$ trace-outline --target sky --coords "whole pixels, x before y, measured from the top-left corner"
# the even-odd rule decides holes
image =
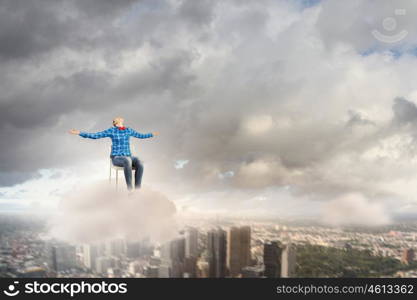
[[[334,223],[385,224],[397,216],[417,215],[417,84],[417,5],[416,1],[362,0],[340,1],[265,0],[253,1],[231,0],[152,0],[126,1],[0,0],[0,7],[0,211],[26,209],[37,213],[53,210],[65,195],[81,186],[108,179],[110,139],[90,140],[68,134],[70,128],[94,133],[109,128],[114,117],[123,116],[127,125],[143,133],[159,131],[161,136],[144,140],[132,139],[132,150],[145,164],[144,184],[166,195],[184,213],[250,216],[311,217]]]

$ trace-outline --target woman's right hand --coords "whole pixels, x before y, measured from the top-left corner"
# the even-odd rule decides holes
[[[79,135],[80,133],[80,131],[75,129],[72,129],[68,132],[71,134],[75,135]]]

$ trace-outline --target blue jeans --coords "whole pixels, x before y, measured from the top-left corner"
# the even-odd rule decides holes
[[[127,156],[111,156],[113,165],[121,167],[125,168],[124,169],[124,173],[127,186],[127,187],[130,191],[132,188],[132,166],[135,170],[135,188],[140,188],[142,179],[143,172],[144,168],[142,162],[136,157],[132,156],[130,157],[132,162],[130,165],[130,161]]]

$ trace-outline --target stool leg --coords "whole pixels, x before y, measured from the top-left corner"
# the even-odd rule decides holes
[[[116,190],[118,190],[118,170],[116,170]]]

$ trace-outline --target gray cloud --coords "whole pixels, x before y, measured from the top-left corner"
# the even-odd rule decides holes
[[[348,119],[347,126],[350,127],[356,126],[377,125],[372,121],[367,119],[359,112],[351,110],[348,111],[349,117],[349,121]]]
[[[17,183],[15,182],[23,182],[30,179],[40,178],[40,174],[37,172],[20,172],[12,171],[10,172],[0,172],[0,182],[1,182],[3,186],[11,186],[15,184]],[[1,192],[0,195],[1,197]]]
[[[212,20],[214,16],[214,12],[218,3],[218,2],[211,0],[203,0],[198,2],[194,1],[182,1],[179,8],[179,16],[182,20],[186,20],[192,25],[205,25],[209,24]]]
[[[394,118],[393,121],[401,125],[413,124],[417,119],[417,107],[415,103],[411,102],[406,99],[402,97],[397,97],[399,98],[394,99],[393,110],[394,114]]]
[[[37,0],[29,2],[21,0],[6,0],[1,3],[0,17],[0,57],[5,60],[24,59],[43,54],[48,54],[60,48],[71,48],[77,51],[87,51],[104,44],[111,45],[111,40],[117,38],[117,29],[111,24],[124,13],[136,1],[74,1],[60,0],[56,1],[46,0]],[[107,32],[104,38],[100,31]],[[117,42],[124,40],[119,38]]]

